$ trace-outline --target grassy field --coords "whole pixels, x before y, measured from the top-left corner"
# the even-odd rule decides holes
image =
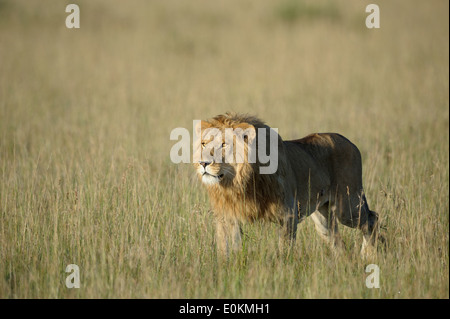
[[[67,1],[0,1],[0,298],[449,298],[449,1],[344,1],[224,1],[73,1],[81,7],[81,29],[65,28]],[[192,130],[192,119],[205,119],[227,111],[248,112],[258,116],[277,129],[284,139],[298,138],[313,132],[340,132],[360,147],[363,158],[363,179],[369,205],[380,214],[383,233],[389,245],[372,260],[360,259],[361,233],[341,226],[340,230],[347,245],[345,253],[335,257],[315,232],[311,219],[300,224],[293,254],[277,256],[278,233],[276,225],[245,225],[245,249],[228,262],[217,261],[214,240],[214,225],[208,199],[190,164],[173,164],[170,160],[170,131],[178,126]],[[365,6],[373,2],[381,7],[381,29],[367,29]],[[73,263],[80,267],[81,289],[67,289],[65,267]],[[380,267],[380,289],[367,289],[365,266],[372,262]]]

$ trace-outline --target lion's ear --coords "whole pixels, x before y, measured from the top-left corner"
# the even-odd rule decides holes
[[[254,126],[250,124],[246,123],[241,123],[235,128],[242,129],[243,131],[243,139],[248,143],[252,143],[253,141],[256,137],[256,130]]]

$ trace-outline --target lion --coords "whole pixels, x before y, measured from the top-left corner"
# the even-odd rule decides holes
[[[249,161],[249,144],[260,146],[262,137],[268,139],[271,128],[255,116],[231,113],[226,113],[205,121],[200,121],[195,130],[200,140],[197,144],[196,154],[201,153],[198,161],[194,163],[198,176],[207,189],[216,221],[216,239],[218,251],[228,256],[231,251],[241,250],[241,223],[259,220],[275,222],[281,225],[281,242],[288,242],[290,248],[295,240],[298,223],[311,216],[318,234],[336,250],[344,245],[338,231],[338,222],[348,227],[360,229],[363,234],[362,254],[366,254],[369,249],[376,247],[378,214],[370,210],[363,190],[361,155],[357,147],[342,135],[335,133],[316,133],[297,140],[283,140],[277,133],[278,166],[274,174],[261,174],[260,169],[263,165],[259,159],[259,154],[254,162]],[[232,147],[235,156],[239,143],[244,144],[244,161],[223,161],[226,149]],[[230,128],[239,132],[231,145],[227,145],[223,132]],[[203,152],[209,142],[216,148]],[[266,142],[266,152],[270,148]],[[259,132],[266,132],[264,137]],[[211,135],[210,129],[215,129]]]

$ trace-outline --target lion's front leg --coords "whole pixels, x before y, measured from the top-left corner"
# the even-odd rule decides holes
[[[216,236],[217,248],[220,255],[224,256],[228,256],[231,251],[237,251],[241,250],[242,246],[241,233],[241,228],[239,222],[234,218],[217,217],[216,220]]]

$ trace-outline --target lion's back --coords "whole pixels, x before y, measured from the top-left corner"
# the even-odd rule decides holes
[[[286,146],[291,149],[290,156],[295,158],[290,159],[293,168],[303,167],[303,169],[317,169],[323,172],[327,172],[327,174],[331,184],[339,184],[347,186],[351,186],[357,188],[361,187],[362,182],[361,178],[362,172],[361,156],[357,147],[345,137],[337,133],[315,133],[296,140],[286,141]],[[306,156],[309,160],[302,158]],[[304,167],[306,165],[310,167]]]

